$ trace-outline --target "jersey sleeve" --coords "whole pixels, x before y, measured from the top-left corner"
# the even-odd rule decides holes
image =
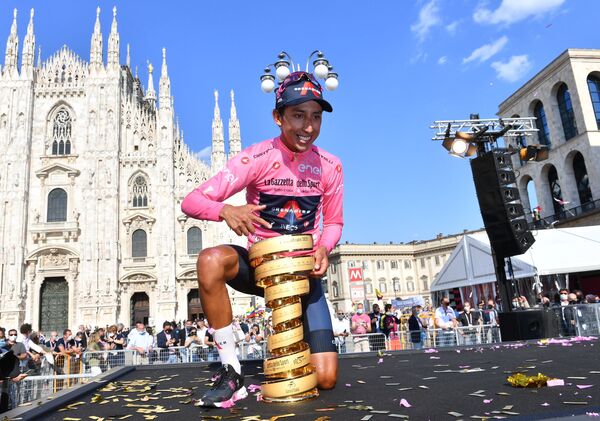
[[[323,197],[323,230],[319,245],[324,246],[327,250],[329,254],[339,241],[341,237],[343,225],[343,173],[341,164],[337,162],[331,176]]]
[[[220,213],[225,204],[223,202],[227,199],[245,188],[251,180],[253,172],[252,161],[245,154],[241,153],[228,161],[225,168],[188,194],[184,199],[181,205],[182,212],[190,217],[201,220],[220,221]]]

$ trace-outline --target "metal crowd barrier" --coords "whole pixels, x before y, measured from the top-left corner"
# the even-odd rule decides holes
[[[549,307],[549,311],[553,313],[553,321],[556,329],[561,337],[578,336],[600,336],[600,302],[593,304],[582,304],[563,306],[557,306]]]
[[[25,404],[34,400],[45,398],[59,391],[77,384],[85,383],[94,376],[90,374],[72,374],[58,375],[48,375],[30,376],[26,377],[17,383],[11,382],[8,386],[8,390],[10,403],[10,407],[13,408]]]

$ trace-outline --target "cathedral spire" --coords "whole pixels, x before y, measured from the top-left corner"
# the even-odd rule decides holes
[[[39,69],[40,69],[42,65],[41,52],[41,44],[38,48],[38,52],[37,63],[36,67]]]
[[[214,115],[212,123],[212,144],[211,165],[213,173],[216,173],[224,167],[226,158],[225,153],[224,137],[223,124],[218,103],[219,95],[217,90],[214,91],[215,102]]]
[[[229,160],[241,151],[241,139],[239,122],[237,116],[237,112],[235,104],[234,93],[232,89],[230,93],[231,100],[231,104],[229,124]]]
[[[18,56],[18,47],[17,20],[17,11],[16,7],[13,11],[13,21],[11,26],[11,30],[9,36],[7,40],[5,56],[4,68],[4,72],[16,72],[17,68]]]
[[[107,59],[108,63],[108,68],[115,70],[116,69],[118,70],[120,63],[120,41],[119,34],[117,30],[117,23],[116,14],[117,10],[115,5],[113,8],[113,19],[112,23],[111,30],[108,41],[108,55]]]
[[[128,42],[127,46],[126,63],[127,67],[130,68],[131,68],[131,63],[130,50],[130,46]]]
[[[150,102],[153,107],[155,106],[156,98],[156,93],[154,88],[153,77],[153,68],[152,64],[148,61],[148,85],[145,97],[146,100]]]
[[[27,29],[27,33],[24,39],[22,55],[22,66],[21,64],[22,73],[26,73],[28,75],[32,75],[35,56],[35,40],[33,20],[34,14],[34,10],[33,7],[30,11],[30,18],[29,23]]]
[[[160,105],[161,109],[164,108],[171,108],[171,97],[170,80],[168,76],[167,64],[166,59],[166,48],[163,48],[162,51],[163,56],[162,61],[161,74],[159,86],[159,91]]]
[[[100,23],[100,8],[98,5],[96,13],[96,19],[94,29],[91,40],[90,59],[90,64],[92,68],[97,68],[103,66],[103,54],[102,37]]]

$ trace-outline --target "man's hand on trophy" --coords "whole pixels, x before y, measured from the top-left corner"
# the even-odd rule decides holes
[[[318,246],[314,254],[315,262],[314,268],[310,275],[315,276],[320,276],[324,275],[328,267],[328,256],[327,249],[323,246]]]
[[[271,228],[271,224],[254,213],[265,209],[266,205],[253,205],[249,204],[240,206],[234,206],[226,204],[222,209],[220,213],[220,216],[235,233],[240,236],[243,235],[247,236],[248,235],[255,232],[254,222],[255,223],[266,228]]]

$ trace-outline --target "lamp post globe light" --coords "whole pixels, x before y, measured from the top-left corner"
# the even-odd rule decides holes
[[[290,55],[286,51],[281,51],[278,55],[277,60],[273,63],[266,66],[263,73],[260,77],[261,83],[261,88],[264,93],[272,93],[276,87],[275,78],[280,84],[292,72],[297,71],[301,71],[300,64],[295,63]],[[305,72],[312,73],[316,79],[321,79],[325,81],[325,88],[330,91],[336,90],[339,85],[338,75],[333,69],[328,59],[326,59],[324,53],[319,50],[314,50],[309,56],[306,62]],[[313,57],[316,57],[312,62],[313,67],[312,72],[308,69]],[[272,72],[273,68],[276,71],[274,76]]]

